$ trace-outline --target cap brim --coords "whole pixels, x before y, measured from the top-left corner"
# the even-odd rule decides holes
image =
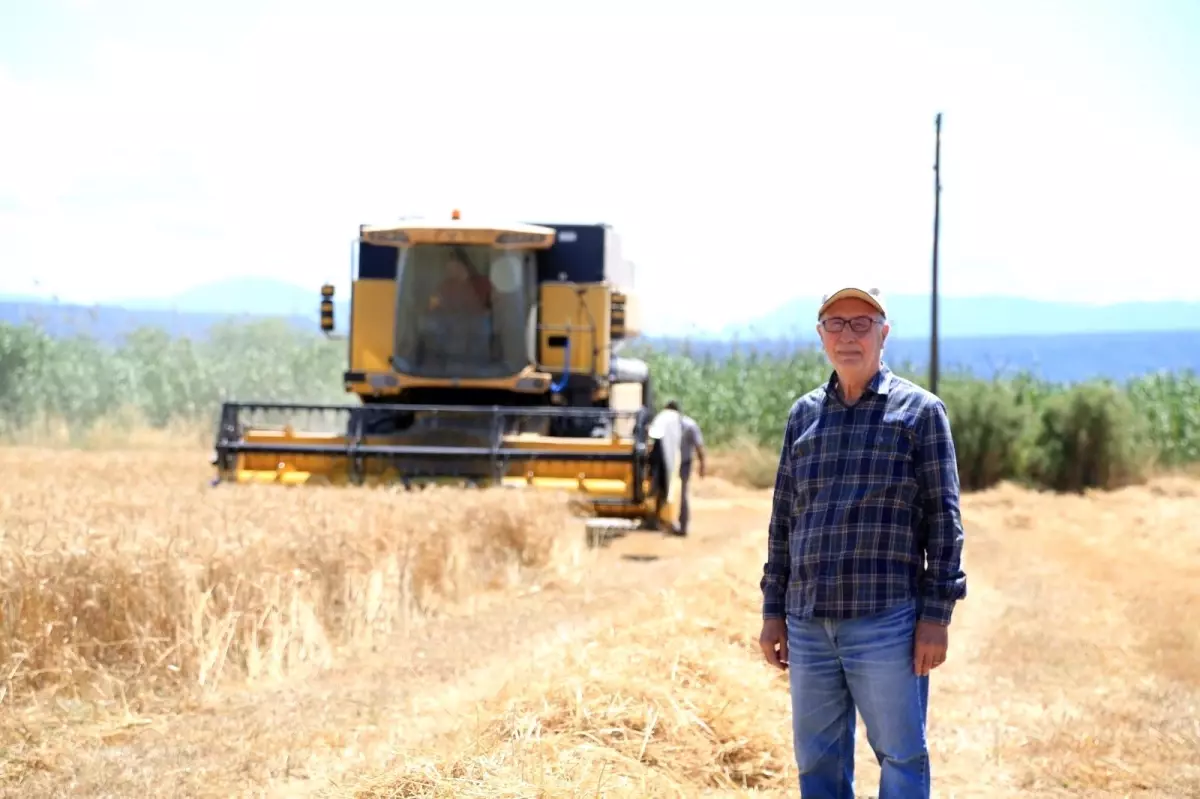
[[[839,290],[831,294],[823,301],[818,310],[818,318],[823,314],[830,305],[840,300],[850,298],[854,298],[862,300],[868,303],[874,307],[882,314],[886,315],[886,309],[879,299],[863,289],[858,288],[848,287]]]

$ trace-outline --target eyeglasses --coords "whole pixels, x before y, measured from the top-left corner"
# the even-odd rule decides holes
[[[854,334],[861,335],[866,334],[879,319],[867,316],[860,316],[848,319],[833,316],[819,321],[824,330],[830,333],[841,333],[848,324]]]

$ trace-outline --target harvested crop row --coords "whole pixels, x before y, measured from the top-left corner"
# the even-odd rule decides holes
[[[760,551],[756,541],[746,541],[722,557],[700,562],[689,577],[661,595],[650,609],[639,605],[616,619],[597,639],[577,647],[566,647],[530,654],[530,668],[505,686],[479,714],[483,724],[469,723],[421,757],[403,760],[390,771],[354,787],[352,797],[421,797],[636,796],[695,796],[704,789],[780,788],[794,781],[787,716],[788,693],[785,678],[756,663],[758,614],[757,597],[746,585]]]
[[[1200,796],[1200,678],[1195,586],[1200,578],[1200,541],[1193,521],[1200,510],[1200,486],[1188,478],[1169,477],[1142,487],[1077,496],[1034,493],[1008,484],[964,498],[970,597],[955,611],[950,658],[933,679],[929,735],[936,795],[962,796]],[[528,654],[512,680],[476,710],[464,710],[457,733],[401,754],[388,770],[352,787],[349,796],[364,797],[686,797],[717,795],[795,796],[786,678],[764,665],[757,644],[763,533],[732,540],[722,559],[704,562],[654,603],[631,606],[599,637]],[[860,724],[856,737],[857,791],[871,795],[880,774]]]

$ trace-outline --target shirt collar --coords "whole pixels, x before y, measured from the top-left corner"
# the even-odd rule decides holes
[[[881,396],[887,396],[893,383],[894,375],[885,363],[881,363],[879,370],[866,385],[864,396],[870,392]],[[831,374],[826,386],[826,399],[833,398],[842,403],[838,390],[839,380],[835,369]]]

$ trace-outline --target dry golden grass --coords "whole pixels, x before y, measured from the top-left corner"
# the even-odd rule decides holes
[[[163,450],[177,451],[188,450],[198,452],[211,451],[216,424],[214,420],[194,420],[178,419],[161,426],[150,424],[144,414],[135,408],[128,407],[102,417],[85,426],[73,425],[64,417],[43,415],[36,417],[19,430],[5,430],[0,425],[0,444],[47,449],[62,449],[96,451]]]
[[[81,638],[57,642],[64,666],[48,675],[29,674],[20,660],[0,660],[19,691],[0,704],[0,795],[160,795],[166,778],[174,795],[217,796],[273,789],[292,797],[357,768],[382,766],[392,748],[419,740],[455,721],[454,710],[492,694],[499,678],[520,667],[522,655],[586,631],[594,620],[603,624],[612,607],[633,602],[650,586],[669,583],[707,529],[718,531],[745,512],[737,501],[721,500],[699,525],[701,535],[686,540],[649,535],[616,542],[607,550],[580,552],[584,539],[579,521],[565,517],[561,502],[543,495],[452,492],[419,496],[332,489],[313,491],[253,487],[208,489],[202,452],[73,453],[64,451],[0,450],[0,476],[10,480],[5,529],[22,528],[25,540],[49,530],[51,541],[117,530],[123,557],[104,556],[97,562],[152,576],[173,556],[236,564],[245,588],[253,589],[277,571],[268,558],[312,550],[355,558],[354,547],[364,542],[411,542],[433,558],[414,574],[446,579],[414,580],[413,601],[423,613],[409,635],[389,635],[373,626],[338,653],[336,624],[345,618],[320,615],[322,586],[300,597],[323,625],[321,661],[293,661],[278,680],[237,681],[248,675],[246,649],[235,636],[219,682],[198,683],[145,668],[148,658],[134,647],[135,664],[114,659],[97,668],[71,649]],[[61,569],[58,548],[41,543],[42,572],[55,592],[74,582],[109,590],[95,574],[74,575]],[[177,614],[180,626],[194,617],[176,594],[174,604],[160,603],[155,619]],[[342,570],[358,584],[387,553]],[[475,547],[438,551],[432,543],[448,534]],[[396,621],[394,608],[377,608],[376,626]],[[516,591],[492,591],[485,601],[475,592],[507,582]],[[44,628],[21,629],[23,650]],[[231,617],[225,628],[243,629],[251,616]],[[196,637],[178,634],[180,652]],[[72,490],[53,486],[54,479],[72,480]],[[523,553],[527,566],[513,567],[514,553]],[[191,648],[197,653],[211,650],[211,639]],[[4,551],[20,550],[6,533]],[[142,649],[170,644],[142,639]],[[398,590],[392,597],[399,608],[405,595]],[[174,458],[191,465],[173,471]]]
[[[1082,496],[1033,495],[1007,486],[971,498],[972,519],[978,527],[969,565],[981,576],[963,634],[972,648],[954,679],[943,688],[943,725],[991,731],[995,740],[988,751],[964,748],[955,755],[987,776],[1006,792],[1054,796],[1200,796],[1200,617],[1200,484],[1183,477],[1163,477],[1146,487]]]
[[[149,692],[187,688],[208,690],[225,681],[273,677],[331,665],[342,646],[362,647],[484,592],[553,576],[555,569],[570,569],[581,548],[561,498],[522,493],[437,490],[413,493],[335,489],[291,490],[265,486],[208,486],[204,460],[193,451],[175,459],[169,451],[99,453],[13,448],[0,450],[0,622],[0,701],[19,704],[46,695],[131,702]]]
[[[709,470],[712,475],[725,479],[737,485],[760,489],[773,488],[778,470],[779,453],[768,449],[749,439],[739,439],[725,446],[709,452]]]
[[[1195,481],[1166,478],[1145,487],[1085,497],[1039,495],[1006,486],[966,499],[971,595],[955,616],[949,661],[934,678],[930,734],[938,796],[1127,796],[1184,797],[1200,795],[1200,527],[1200,498]],[[756,580],[762,557],[761,535],[733,540],[722,558],[697,565],[695,572],[661,595],[656,606],[617,613],[602,636],[538,654],[535,669],[525,669],[463,720],[460,728],[417,751],[404,752],[391,768],[344,790],[354,797],[515,797],[761,795],[796,795],[785,678],[763,665],[755,642],[759,623]],[[858,791],[872,796],[878,775],[860,723],[858,738]]]

